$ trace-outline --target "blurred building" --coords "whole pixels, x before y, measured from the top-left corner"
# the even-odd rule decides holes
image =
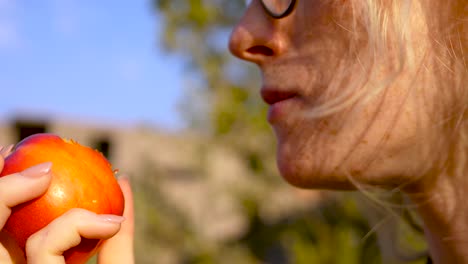
[[[148,192],[157,192],[153,199],[164,199],[171,206],[177,209],[188,220],[191,230],[195,230],[197,236],[209,242],[215,243],[239,237],[247,228],[248,220],[237,196],[247,193],[259,193],[265,201],[264,205],[260,210],[265,217],[273,220],[294,211],[307,210],[319,195],[315,193],[296,190],[286,184],[277,189],[265,192],[265,188],[246,167],[242,159],[231,150],[218,144],[213,144],[210,139],[189,131],[174,133],[163,132],[149,127],[126,127],[115,125],[92,123],[82,123],[59,120],[52,120],[45,118],[19,117],[0,123],[0,145],[4,146],[16,143],[27,136],[37,133],[53,133],[65,138],[73,139],[81,144],[94,148],[102,152],[113,164],[114,169],[118,169],[120,174],[127,174],[134,182],[143,182],[143,185],[134,185],[134,192],[137,197],[140,192],[146,192],[157,181],[157,188]],[[137,212],[139,216],[137,220],[140,227],[145,225],[151,210],[158,211],[155,203],[154,208],[146,206],[144,212]]]
[[[67,120],[53,120],[44,118],[21,116],[0,123],[0,145],[4,146],[17,143],[24,138],[30,135],[38,133],[53,133],[65,138],[72,139],[82,144],[98,150],[104,154],[111,162],[115,168],[127,174],[132,174],[146,162],[153,162],[163,167],[173,168],[179,172],[183,168],[191,167],[190,160],[193,160],[191,150],[195,142],[200,141],[192,135],[186,134],[175,135],[168,133],[158,132],[151,128],[147,127],[130,127],[89,122],[75,122]]]

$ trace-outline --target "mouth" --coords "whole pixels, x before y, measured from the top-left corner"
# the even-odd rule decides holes
[[[296,92],[288,91],[282,91],[277,89],[267,88],[262,88],[261,91],[261,96],[264,101],[269,105],[273,105],[279,102],[287,100],[296,97],[298,94]]]
[[[276,89],[263,87],[261,90],[261,96],[264,101],[270,106],[268,111],[268,115],[267,119],[271,124],[275,124],[281,121],[281,120],[285,120],[288,115],[290,115],[291,111],[298,102],[299,94],[294,91],[287,91]]]

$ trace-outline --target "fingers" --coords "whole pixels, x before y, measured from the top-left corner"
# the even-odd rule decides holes
[[[119,183],[123,192],[125,200],[125,208],[124,212],[125,222],[122,224],[121,229],[116,235],[109,240],[105,241],[98,256],[98,263],[102,264],[113,263],[131,264],[134,263],[134,253],[133,249],[134,231],[134,211],[133,196],[129,179],[125,177],[119,179]]]
[[[11,209],[10,208],[38,197],[46,192],[51,180],[51,176],[50,172],[52,164],[53,163],[47,162],[29,168],[21,172],[5,176],[0,178],[0,229],[2,229],[11,213]]]
[[[0,230],[2,229],[11,213],[11,208],[17,205],[33,199],[45,193],[50,183],[51,179],[50,171],[52,164],[48,162],[31,167],[21,172],[5,176],[0,178]],[[22,252],[13,240],[5,233],[0,233],[0,263],[25,263]],[[5,157],[11,151],[11,147],[6,148],[1,148],[0,152],[0,156]],[[3,166],[3,159],[1,159]]]
[[[81,241],[81,237],[93,239],[107,239],[113,236],[119,231],[121,224],[125,218],[113,215],[99,215],[83,209],[73,209],[53,221],[47,226],[30,237],[26,244],[26,252],[28,263],[35,264],[40,264],[44,263],[53,264],[63,264],[64,260],[63,253],[67,250],[78,245]]]

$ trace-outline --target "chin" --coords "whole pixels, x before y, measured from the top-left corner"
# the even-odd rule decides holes
[[[401,160],[390,158],[382,152],[376,153],[373,149],[361,148],[355,151],[353,155],[347,159],[345,154],[348,146],[328,144],[298,144],[300,142],[280,140],[277,149],[277,167],[283,179],[293,186],[301,188],[312,189],[343,190],[343,191],[354,190],[363,186],[373,186],[383,188],[393,188],[412,179],[415,171],[414,162],[410,159],[406,159],[408,164]]]
[[[313,161],[307,159],[311,157],[295,156],[290,156],[284,153],[283,154],[280,149],[277,154],[277,164],[279,172],[285,181],[294,186],[299,188],[310,189],[342,190],[355,190],[356,186],[349,180],[345,173],[341,173],[333,166],[322,159]]]

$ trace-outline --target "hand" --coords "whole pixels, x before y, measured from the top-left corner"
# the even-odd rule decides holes
[[[108,239],[117,233],[120,229],[121,223],[124,219],[123,217],[111,215],[100,215],[81,209],[73,209],[53,221],[47,226],[31,236],[26,243],[26,250],[27,262],[33,264],[38,263],[65,264],[63,252],[79,244],[82,237],[97,239]],[[19,173],[16,173],[0,178],[0,230],[2,229],[11,213],[10,208],[38,197],[46,192],[51,180],[50,170],[52,163],[43,163],[27,169]],[[0,263],[27,263],[22,252],[13,240],[4,232],[0,232]],[[11,152],[11,148],[0,148],[0,171],[3,167],[4,159]]]
[[[126,220],[122,224],[120,231],[113,237],[109,240],[105,241],[98,255],[98,264],[106,264],[110,263],[115,264],[134,264],[134,250],[133,246],[134,236],[134,212],[133,197],[131,187],[128,178],[123,177],[119,179],[119,183],[124,194],[125,204],[124,216]]]

